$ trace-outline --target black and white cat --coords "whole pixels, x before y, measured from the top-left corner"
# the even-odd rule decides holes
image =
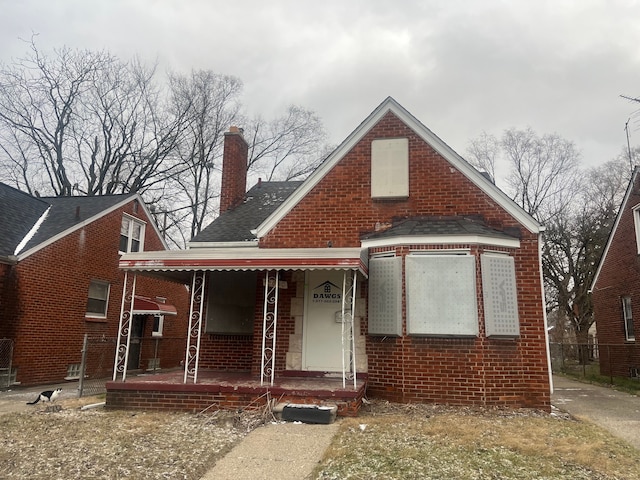
[[[34,405],[40,401],[47,402],[54,402],[60,394],[63,389],[59,388],[55,390],[49,390],[41,392],[36,399],[32,402],[27,402],[28,405]]]

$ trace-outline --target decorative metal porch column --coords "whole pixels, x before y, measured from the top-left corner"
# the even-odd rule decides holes
[[[348,271],[344,271],[343,280],[342,309],[341,313],[342,317],[342,366],[343,388],[346,388],[346,383],[347,379],[353,379],[353,389],[357,390],[356,354],[355,341],[356,337],[355,324],[356,289],[357,285],[357,271],[353,271],[353,277],[348,277]]]
[[[261,361],[261,387],[268,377],[271,386],[274,382],[275,357],[277,326],[278,299],[279,271],[266,271],[263,314],[262,360]]]
[[[198,367],[201,338],[202,317],[204,302],[204,298],[206,278],[206,271],[194,271],[192,279],[191,296],[188,333],[185,363],[184,378],[183,383],[187,383],[189,378],[193,378],[193,383],[197,382]]]
[[[118,329],[118,333],[114,364],[113,381],[117,380],[118,373],[122,373],[122,381],[124,382],[126,377],[131,335],[131,323],[136,284],[137,275],[133,274],[132,278],[125,272],[121,305],[121,310]],[[128,284],[131,280],[131,285]]]

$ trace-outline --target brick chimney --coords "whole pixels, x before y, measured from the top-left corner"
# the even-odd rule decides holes
[[[231,126],[228,132],[224,133],[224,145],[221,186],[220,205],[219,210],[220,214],[238,205],[243,201],[246,191],[248,152],[248,145],[243,136],[243,131],[235,126]]]

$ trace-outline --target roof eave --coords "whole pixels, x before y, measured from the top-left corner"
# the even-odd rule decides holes
[[[409,235],[405,236],[389,237],[370,239],[365,239],[361,241],[363,248],[379,248],[406,245],[477,245],[510,248],[520,248],[520,240],[516,238],[509,238],[501,236],[469,235],[427,235],[423,236]]]

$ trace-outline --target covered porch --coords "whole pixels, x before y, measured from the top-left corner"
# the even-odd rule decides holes
[[[339,415],[356,415],[366,391],[366,358],[363,362],[364,339],[360,331],[358,306],[362,312],[363,301],[358,294],[358,280],[367,277],[367,263],[360,248],[336,249],[262,249],[244,248],[195,249],[177,252],[146,252],[124,255],[119,263],[125,274],[118,342],[112,381],[107,383],[107,407],[200,411],[211,408],[259,408],[270,402],[337,406]],[[127,362],[130,345],[130,318],[134,308],[136,278],[140,275],[160,277],[188,285],[191,300],[183,369],[151,376],[127,376]],[[239,291],[251,291],[246,285],[254,283],[251,309],[254,319],[248,330],[239,331],[238,306],[224,304]],[[228,358],[229,367],[220,365],[220,357],[242,356],[251,358],[244,363]],[[223,321],[214,328],[231,328],[228,333],[213,330],[214,316],[216,322]]]

